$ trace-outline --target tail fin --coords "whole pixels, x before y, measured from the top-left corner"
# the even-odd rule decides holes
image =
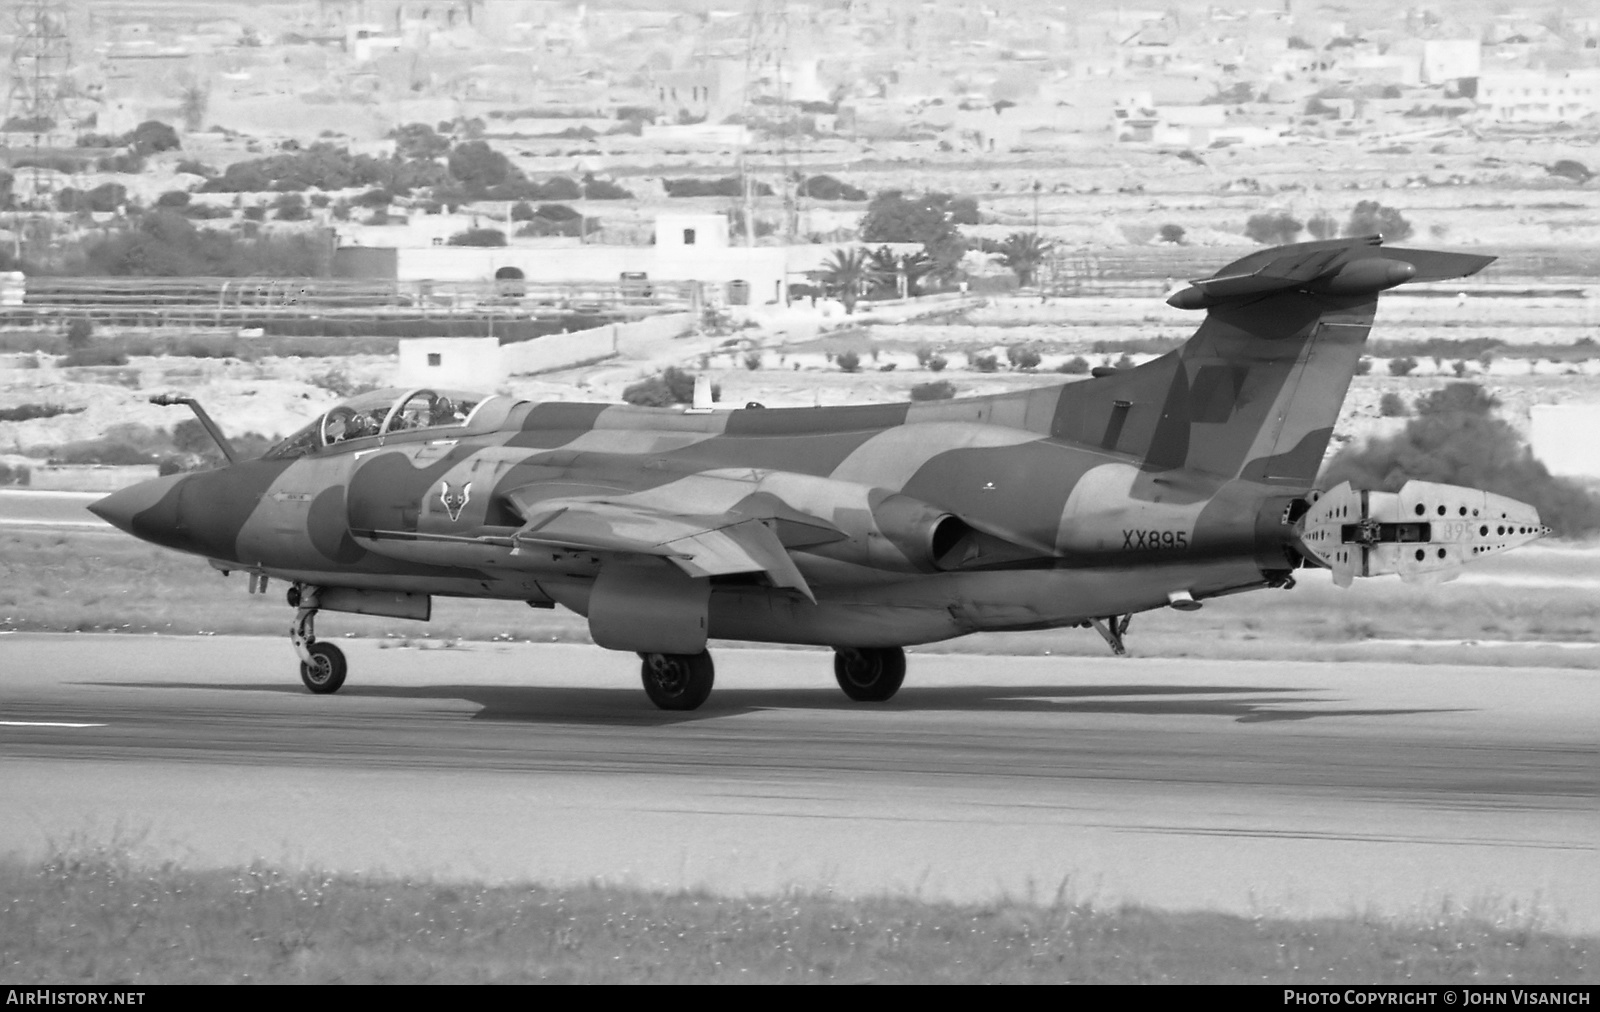
[[[1374,317],[1379,292],[1403,283],[1467,276],[1484,268],[1494,257],[1382,247],[1378,236],[1288,245],[1253,253],[1172,296],[1170,305],[1208,311],[1196,334],[1177,351],[1127,371],[1061,388],[1050,426],[1050,435],[1141,458],[1145,472],[1189,468],[1220,476],[1309,489],[1313,483]]]

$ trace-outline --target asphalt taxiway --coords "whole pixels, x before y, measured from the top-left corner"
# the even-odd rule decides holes
[[[351,679],[338,696],[311,696],[300,686],[286,639],[14,634],[0,638],[0,851],[34,857],[63,842],[122,840],[143,856],[210,865],[251,862],[491,880],[600,881],[735,893],[800,888],[966,900],[1008,896],[1273,914],[1426,913],[1451,905],[1540,913],[1551,927],[1600,932],[1600,675],[1582,670],[913,654],[905,688],[890,704],[851,704],[834,685],[827,651],[719,649],[713,697],[695,714],[662,714],[645,701],[634,658],[584,646],[477,643],[451,648],[346,640]]]

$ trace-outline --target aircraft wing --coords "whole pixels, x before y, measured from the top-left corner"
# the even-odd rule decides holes
[[[779,523],[793,523],[786,519],[726,513],[711,515],[677,513],[648,506],[593,497],[539,498],[518,488],[505,497],[526,523],[512,538],[518,551],[541,546],[664,558],[692,577],[764,572],[775,586],[795,589],[814,602],[815,597],[778,534]]]

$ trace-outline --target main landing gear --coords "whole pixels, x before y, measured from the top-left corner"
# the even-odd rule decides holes
[[[288,604],[298,610],[289,635],[300,660],[300,674],[303,682],[313,694],[330,694],[336,692],[344,683],[347,671],[346,660],[341,650],[332,643],[315,641],[314,620],[319,607],[317,587],[297,584],[289,589],[287,596]]]
[[[695,654],[640,653],[642,682],[649,699],[660,709],[672,711],[696,710],[708,697],[714,685],[714,666],[708,650]],[[903,648],[839,648],[835,649],[834,670],[840,687],[850,699],[860,702],[883,702],[893,697],[903,683],[906,671],[906,658]]]
[[[687,711],[697,709],[710,694],[714,681],[714,666],[708,650],[695,654],[640,653],[642,681],[648,697],[660,709],[673,711]]]
[[[903,683],[906,670],[906,657],[903,649],[898,647],[883,648],[839,648],[835,650],[834,670],[839,686],[850,699],[859,702],[883,702],[893,697]]]

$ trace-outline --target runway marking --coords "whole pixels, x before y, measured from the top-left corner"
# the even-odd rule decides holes
[[[18,721],[0,720],[0,726],[39,727],[85,728],[109,726],[103,723],[83,723],[36,721]]]

